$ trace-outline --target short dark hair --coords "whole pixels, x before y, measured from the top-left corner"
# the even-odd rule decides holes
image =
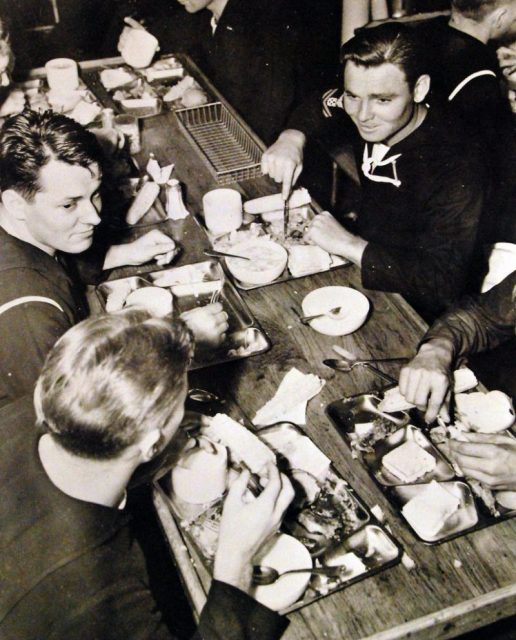
[[[426,53],[414,29],[411,29],[400,23],[390,22],[374,27],[362,29],[350,40],[343,45],[341,52],[341,62],[344,64],[349,61],[357,65],[365,67],[374,67],[388,63],[398,66],[404,73],[412,90],[418,78],[428,72],[428,62]]]
[[[26,109],[20,113],[12,116],[6,120],[0,132],[0,190],[13,189],[31,201],[40,188],[39,181],[41,169],[53,159],[73,165],[79,165],[88,169],[94,163],[102,170],[103,153],[96,137],[77,122],[63,115],[50,111],[40,112]]]
[[[454,10],[468,18],[478,21],[482,21],[485,16],[490,12],[499,7],[508,4],[510,0],[452,0],[451,5],[452,10]]]
[[[64,449],[78,456],[94,459],[113,459],[151,429],[166,426],[177,407],[178,398],[183,388],[183,379],[193,354],[193,336],[182,320],[172,322],[154,317],[142,310],[128,310],[113,314],[91,317],[73,327],[61,337],[48,355],[36,386],[35,404],[38,421]]]

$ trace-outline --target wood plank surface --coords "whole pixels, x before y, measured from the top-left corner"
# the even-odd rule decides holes
[[[334,338],[321,335],[300,323],[290,307],[299,309],[304,295],[319,287],[329,285],[349,285],[362,290],[359,271],[354,266],[253,290],[242,294],[251,311],[272,340],[273,347],[268,353],[191,373],[191,385],[213,390],[250,420],[261,406],[272,397],[285,374],[293,367],[320,375],[326,382],[324,389],[308,404],[306,432],[368,504],[381,506],[394,534],[417,565],[410,571],[399,565],[323,599],[289,616],[290,624],[284,636],[285,640],[339,640],[447,639],[513,614],[516,609],[516,519],[509,520],[437,546],[427,546],[415,538],[358,461],[351,458],[349,450],[326,416],[325,407],[336,399],[381,387],[385,384],[369,371],[359,368],[349,373],[334,372],[322,364],[323,358],[332,356],[332,345],[337,344],[361,357],[412,356],[426,327],[420,318],[398,295],[364,290],[371,303],[371,311],[365,325],[352,335]],[[199,214],[202,195],[217,185],[179,129],[175,116],[170,112],[142,121],[143,150],[139,160],[144,163],[151,150],[161,163],[175,162],[177,178],[186,185],[186,203],[192,214]],[[190,556],[185,553],[180,533],[163,511],[164,506],[158,497],[158,513],[173,548],[192,602],[198,611],[202,605],[209,580],[194,558],[200,580],[193,574]],[[179,232],[184,249],[177,265],[202,260],[202,249],[209,242],[191,216]],[[269,179],[261,178],[236,185],[245,198],[276,192],[278,188]],[[399,365],[382,366],[383,370],[397,378]]]

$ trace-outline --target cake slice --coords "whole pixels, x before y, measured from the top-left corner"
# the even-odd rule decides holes
[[[424,489],[405,504],[402,509],[402,513],[411,526],[421,538],[426,539],[435,537],[443,527],[447,519],[460,507],[460,500],[436,481],[432,481]]]
[[[390,472],[405,483],[411,483],[433,470],[436,466],[436,461],[434,457],[413,440],[408,440],[385,455],[382,460],[382,465]]]

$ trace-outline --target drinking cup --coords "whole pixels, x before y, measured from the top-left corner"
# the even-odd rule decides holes
[[[207,192],[203,198],[203,205],[204,217],[206,226],[210,232],[217,236],[223,235],[239,228],[242,224],[243,219],[242,212],[242,198],[240,193],[234,189],[224,188],[220,188]]]
[[[66,94],[75,91],[79,85],[78,65],[73,59],[67,58],[56,58],[47,62],[45,66],[47,77],[47,82],[50,90],[58,94]]]

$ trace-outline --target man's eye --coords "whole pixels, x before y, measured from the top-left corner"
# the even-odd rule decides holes
[[[62,205],[62,208],[66,210],[72,210],[74,207],[75,209],[76,204],[75,202],[70,202]]]
[[[345,93],[344,96],[346,99],[351,100],[356,100],[357,98],[357,97],[351,94]]]
[[[377,102],[378,101],[381,104],[387,104],[391,102],[391,99],[389,98],[378,98]]]

